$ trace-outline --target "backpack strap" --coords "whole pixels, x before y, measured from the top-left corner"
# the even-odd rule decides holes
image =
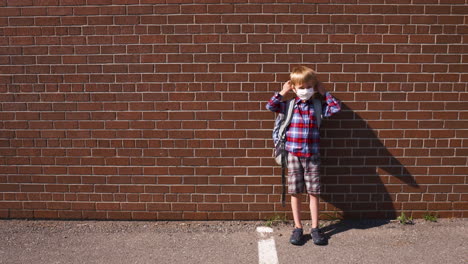
[[[317,122],[318,127],[322,126],[321,125],[322,117],[322,102],[318,99],[313,99],[314,110],[314,114]]]
[[[282,145],[283,148],[285,143],[286,130],[289,126],[291,122],[293,114],[294,109],[294,105],[295,99],[292,99],[286,102],[286,112],[285,119],[282,124],[279,130],[279,139]],[[282,206],[285,207],[286,193],[286,185],[285,172],[287,161],[287,155],[285,155],[285,150],[282,154],[281,164],[282,170],[281,168],[282,174]]]
[[[291,122],[293,114],[294,106],[294,99],[293,99],[286,101],[286,112],[285,119],[281,125],[279,131],[279,136],[280,140],[283,139],[284,139],[286,133],[285,132],[286,130],[289,126]]]

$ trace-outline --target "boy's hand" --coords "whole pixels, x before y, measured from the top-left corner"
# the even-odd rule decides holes
[[[325,96],[326,91],[321,82],[318,82],[316,86],[316,91],[318,92],[323,96]]]
[[[286,82],[283,85],[283,87],[280,93],[282,96],[286,95],[289,91],[293,89],[293,85],[292,85],[290,80]]]

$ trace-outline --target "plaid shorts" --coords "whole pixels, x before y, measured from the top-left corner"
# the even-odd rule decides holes
[[[293,155],[289,152],[288,159],[288,193],[292,194],[303,193],[304,191],[304,184],[306,188],[308,194],[320,194],[320,157],[317,155],[309,157],[298,157]]]

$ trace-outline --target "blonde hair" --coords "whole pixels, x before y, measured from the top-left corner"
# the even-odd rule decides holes
[[[312,80],[314,81],[314,85],[318,82],[317,79],[316,75],[314,70],[305,66],[298,66],[300,67],[295,67],[290,74],[290,79],[292,84],[295,85],[300,85],[308,82]]]

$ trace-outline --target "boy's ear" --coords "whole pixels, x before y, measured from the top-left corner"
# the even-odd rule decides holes
[[[295,94],[296,92],[296,88],[294,87],[293,86],[292,90]]]

